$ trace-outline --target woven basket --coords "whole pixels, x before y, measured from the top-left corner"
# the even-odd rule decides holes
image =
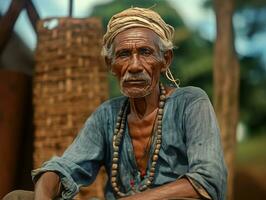
[[[101,21],[95,18],[85,19],[61,18],[51,18],[42,20],[38,24],[38,44],[36,52],[36,65],[34,79],[34,87],[33,91],[35,134],[34,146],[35,150],[34,155],[34,167],[39,167],[45,161],[56,155],[61,155],[73,140],[89,115],[108,97],[107,72],[100,54],[102,35]],[[102,170],[100,175],[91,189],[84,191],[79,195],[79,199],[88,199],[92,197],[104,198],[102,190],[105,178]]]

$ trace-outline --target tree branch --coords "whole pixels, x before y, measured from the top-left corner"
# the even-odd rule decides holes
[[[40,17],[34,5],[31,0],[27,0],[26,5],[27,14],[28,14],[30,21],[36,33],[37,33],[37,21],[40,20]]]

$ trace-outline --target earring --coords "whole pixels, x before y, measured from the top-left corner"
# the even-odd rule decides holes
[[[179,79],[175,79],[172,74],[169,68],[168,67],[165,73],[166,76],[168,80],[169,80],[174,83],[177,88],[179,88],[180,82],[180,80]]]

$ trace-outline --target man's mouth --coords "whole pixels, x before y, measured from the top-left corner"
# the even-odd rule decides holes
[[[148,81],[147,80],[139,79],[128,79],[130,80],[125,80],[124,83],[124,85],[144,85],[148,83]]]

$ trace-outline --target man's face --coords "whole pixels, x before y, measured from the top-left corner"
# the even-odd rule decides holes
[[[113,57],[110,61],[111,70],[117,77],[120,83],[120,87],[123,94],[129,97],[134,98],[138,98],[143,97],[151,93],[158,83],[160,77],[160,73],[166,69],[166,63],[163,55],[160,51],[158,45],[159,39],[158,35],[149,29],[145,28],[132,28],[118,34],[115,38],[113,43],[114,53]]]

